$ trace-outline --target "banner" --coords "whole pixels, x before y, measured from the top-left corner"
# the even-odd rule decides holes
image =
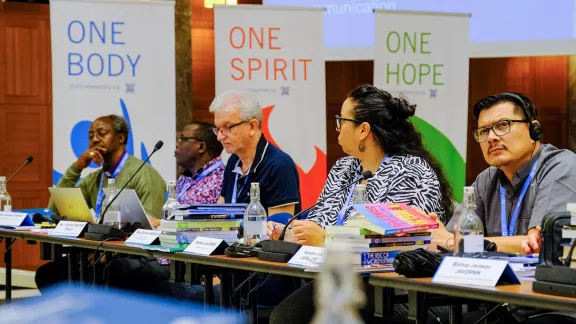
[[[57,183],[65,171],[89,146],[88,131],[93,120],[101,116],[112,114],[123,116],[130,126],[130,134],[127,143],[127,152],[145,161],[157,141],[162,140],[165,148],[154,154],[150,163],[167,180],[175,180],[176,172],[173,150],[175,146],[175,62],[174,1],[105,1],[51,0],[50,5],[51,25],[53,92],[53,143],[54,173],[53,182]],[[98,166],[93,163],[83,171],[82,176],[97,170]]]
[[[323,32],[323,8],[274,7],[239,5],[237,6],[215,6],[215,38],[216,90],[217,94],[227,90],[243,90],[251,92],[259,101],[263,109],[263,133],[270,142],[291,156],[297,165],[300,178],[300,185],[303,209],[310,206],[317,200],[325,182],[327,174],[326,147],[326,127],[325,70]]]
[[[469,61],[469,14],[375,10],[375,47],[374,82],[376,86],[389,92],[394,96],[405,95],[411,103],[417,104],[416,115],[412,121],[422,134],[425,144],[439,161],[454,190],[457,201],[461,201],[465,184],[466,170],[466,147],[468,134],[467,130]]]

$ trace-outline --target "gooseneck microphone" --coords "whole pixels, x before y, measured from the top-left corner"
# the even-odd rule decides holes
[[[10,176],[6,182],[6,183],[10,182],[10,180],[22,170],[26,165],[30,164],[33,160],[33,156],[29,156],[21,166]]]
[[[266,240],[261,242],[262,254],[266,256],[265,260],[277,262],[285,262],[298,251],[301,245],[297,243],[284,241],[286,231],[291,223],[305,213],[311,210],[321,203],[341,193],[341,191],[339,190],[329,195],[318,201],[313,205],[298,213],[289,219],[279,237],[278,240]],[[362,173],[360,178],[356,179],[343,188],[347,191],[351,186],[363,180],[367,180],[373,176],[372,172],[368,170]],[[259,259],[264,259],[259,255]]]
[[[311,210],[316,207],[319,203],[323,202],[329,198],[330,198],[340,193],[340,191],[336,191],[331,195],[328,196],[323,199],[318,201],[314,204],[306,209],[298,213],[291,218],[289,220],[286,224],[278,239],[279,241],[283,241],[288,227],[293,221],[297,219],[303,214]],[[367,180],[373,176],[372,172],[368,170],[362,173],[360,178],[355,180],[348,184],[345,188],[347,189],[351,186],[361,181],[366,180]]]
[[[119,196],[121,193],[128,185],[135,176],[148,161],[155,152],[162,148],[163,144],[163,141],[158,141],[155,145],[153,151],[149,154],[147,158],[141,165],[134,173],[130,178],[112,199],[111,201],[106,207],[100,217],[99,223],[102,224],[103,222],[104,216],[109,208],[112,204]]]

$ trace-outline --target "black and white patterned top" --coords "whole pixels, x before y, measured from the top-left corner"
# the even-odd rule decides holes
[[[435,212],[441,221],[445,221],[445,213],[442,203],[442,195],[438,178],[431,166],[422,158],[414,156],[395,155],[388,157],[373,176],[366,183],[366,198],[368,203],[380,203],[389,202],[404,203],[410,206],[417,206],[427,213]],[[352,156],[348,156],[338,160],[330,171],[327,181],[319,198],[320,204],[311,211],[307,219],[316,222],[322,227],[337,225],[339,211],[343,208],[350,190],[348,186],[359,174],[360,161]],[[351,207],[344,216],[345,221],[352,209]],[[322,201],[326,196],[331,196],[326,201]]]

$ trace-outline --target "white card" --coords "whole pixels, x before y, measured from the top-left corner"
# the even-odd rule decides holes
[[[153,230],[137,229],[125,242],[125,244],[134,244],[149,245],[153,243],[158,237],[161,232],[163,231],[157,230]]]
[[[54,230],[49,235],[58,236],[72,237],[76,238],[82,233],[83,229],[87,226],[87,222],[64,221],[60,221]]]
[[[184,250],[185,253],[189,253],[208,256],[212,254],[223,242],[223,240],[219,239],[204,237],[196,237],[192,243]]]
[[[321,247],[306,246],[302,246],[294,256],[290,259],[288,263],[289,265],[309,267],[319,267],[323,263],[325,255],[325,248]]]
[[[433,282],[438,283],[492,287],[496,286],[504,271],[508,264],[508,261],[470,258],[452,257],[445,257],[436,272],[432,280]]]
[[[9,212],[0,212],[0,226],[8,226],[15,227],[22,226],[25,220],[28,215],[27,213]],[[34,225],[33,223],[30,225]]]

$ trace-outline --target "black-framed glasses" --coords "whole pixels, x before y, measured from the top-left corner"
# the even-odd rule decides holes
[[[242,121],[235,124],[229,126],[225,126],[220,128],[214,127],[213,130],[214,134],[218,136],[218,135],[221,131],[223,135],[228,136],[231,132],[233,128],[249,121]]]
[[[194,141],[203,142],[203,140],[194,137],[190,137],[178,136],[176,140],[176,143],[179,144],[183,142],[194,140]]]
[[[360,124],[363,122],[354,119],[344,118],[340,116],[342,115],[335,115],[336,125],[336,131],[339,132],[340,132],[341,128],[341,125],[342,121],[347,121],[352,122],[356,124]]]
[[[487,141],[491,130],[498,136],[502,136],[506,135],[510,132],[511,128],[511,123],[531,123],[527,120],[510,120],[502,120],[495,123],[492,126],[488,127],[479,128],[473,132],[474,137],[477,142],[480,143]]]

